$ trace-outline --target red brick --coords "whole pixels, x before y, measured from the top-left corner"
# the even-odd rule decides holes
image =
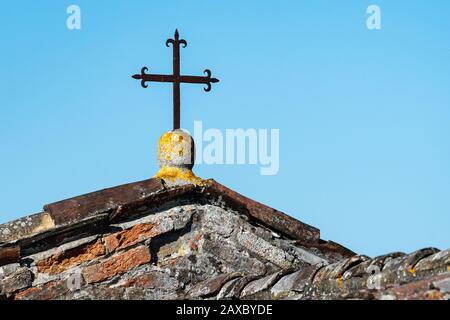
[[[134,226],[130,229],[109,235],[104,238],[105,244],[108,251],[111,252],[129,247],[135,244],[156,236],[162,233],[161,228],[158,228],[156,224],[147,223],[143,223]]]
[[[56,254],[46,259],[41,260],[36,264],[39,271],[40,272],[51,274],[55,274],[60,273],[74,266],[80,265],[84,262],[89,261],[106,253],[105,248],[100,239],[93,243],[78,247],[62,252]]]
[[[62,295],[66,294],[70,291],[66,281],[52,281],[38,287],[33,287],[16,294],[15,299],[18,300],[48,300],[55,299],[62,296]]]
[[[117,275],[122,274],[133,268],[137,267],[150,261],[151,256],[148,248],[144,246],[141,246],[130,250],[119,253],[94,265],[87,267],[83,270],[83,274],[84,278],[87,283],[94,283],[103,281],[111,278]]]

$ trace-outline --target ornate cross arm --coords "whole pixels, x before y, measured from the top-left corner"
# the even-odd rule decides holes
[[[148,71],[148,67],[143,67],[141,70],[141,74],[136,74],[131,77],[138,80],[141,80],[141,85],[143,88],[147,88],[149,86],[145,83],[147,82],[176,82],[174,81],[174,77],[173,75],[155,74],[146,74],[146,71]]]
[[[173,82],[184,83],[192,83],[205,84],[208,86],[204,90],[208,93],[211,89],[211,83],[216,83],[220,81],[215,78],[211,78],[211,71],[207,69],[203,72],[207,74],[206,76],[194,76],[184,75],[176,76],[172,75],[156,74],[147,74],[148,69],[149,68],[145,67],[141,69],[141,74],[136,74],[132,76],[134,79],[141,80],[141,86],[147,89],[148,85],[147,86],[146,82],[170,82],[175,83]]]
[[[203,89],[208,93],[211,89],[211,83],[215,83],[219,82],[219,80],[215,78],[211,78],[211,72],[208,68],[203,72],[207,74],[207,76],[187,76],[181,75],[180,78],[180,82],[185,83],[194,83],[205,84],[208,86],[207,87]]]

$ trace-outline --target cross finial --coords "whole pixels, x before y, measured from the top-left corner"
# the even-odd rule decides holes
[[[166,46],[172,45],[173,49],[173,75],[155,74],[147,74],[148,69],[147,67],[143,67],[140,74],[136,74],[131,77],[141,80],[141,87],[147,88],[146,82],[169,82],[173,83],[173,129],[175,130],[180,128],[180,83],[192,83],[205,84],[206,88],[203,89],[207,92],[211,90],[211,83],[216,83],[220,81],[215,78],[211,78],[211,71],[207,69],[203,70],[206,76],[198,76],[180,75],[180,44],[186,47],[188,43],[183,39],[179,39],[178,29],[176,29],[174,35],[174,39],[168,39],[166,42]]]

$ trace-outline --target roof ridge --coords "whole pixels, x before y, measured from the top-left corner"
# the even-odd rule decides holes
[[[89,226],[97,231],[105,226],[159,207],[172,201],[179,201],[184,198],[196,199],[227,207],[247,215],[249,219],[277,232],[301,245],[308,247],[321,247],[327,249],[320,241],[320,230],[296,219],[282,212],[251,199],[228,188],[212,179],[204,180],[202,186],[191,184],[167,187],[162,179],[153,178],[100,190],[45,205],[43,212],[0,225],[0,256],[8,256],[5,261],[18,259],[17,254],[11,256],[11,245],[15,246],[14,252],[21,252],[26,248],[48,238],[68,233],[72,236],[76,236],[77,232],[86,233]]]

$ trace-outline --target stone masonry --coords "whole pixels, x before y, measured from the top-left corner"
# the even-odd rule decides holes
[[[0,299],[34,300],[51,299],[450,299],[450,250],[442,251],[432,248],[420,250],[410,254],[394,253],[372,259],[355,253],[333,242],[320,239],[318,230],[279,212],[238,194],[213,181],[201,187],[195,186],[166,187],[162,181],[151,179],[146,181],[104,190],[46,206],[44,212],[8,223],[0,226]]]

